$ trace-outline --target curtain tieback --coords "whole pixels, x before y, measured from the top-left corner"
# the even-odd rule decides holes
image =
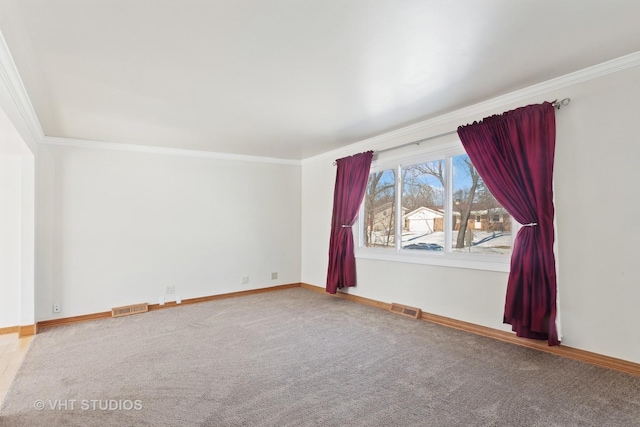
[[[523,224],[522,223],[522,227],[531,227],[539,225],[537,224],[539,223],[531,222],[533,223]]]
[[[342,224],[341,227],[344,228],[350,228],[353,226],[349,225]]]

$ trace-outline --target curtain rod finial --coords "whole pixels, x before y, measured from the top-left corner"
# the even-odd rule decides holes
[[[560,108],[569,104],[571,100],[569,99],[571,98],[565,98],[560,101],[557,101],[553,103],[553,106],[557,109],[559,110]]]

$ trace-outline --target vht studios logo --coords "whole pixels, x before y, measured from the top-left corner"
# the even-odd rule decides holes
[[[33,407],[38,410],[51,410],[66,411],[81,410],[86,411],[90,410],[95,411],[129,411],[133,410],[138,411],[143,409],[142,400],[92,399],[57,399],[53,400],[36,400]]]

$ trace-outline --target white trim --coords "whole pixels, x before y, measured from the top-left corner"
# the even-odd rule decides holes
[[[416,213],[420,211],[422,211],[426,210],[444,218],[445,214],[442,212],[432,209],[422,206],[408,213],[403,215],[402,218],[403,220]]]
[[[44,136],[41,141],[42,144],[48,145],[68,146],[95,149],[101,149],[147,153],[204,158],[241,161],[248,162],[282,164],[300,166],[302,161],[298,160],[233,154],[183,149],[140,145],[75,139]]]
[[[36,142],[40,142],[44,134],[39,121],[27,93],[2,33],[0,31],[0,78],[6,86],[14,103],[29,131]]]
[[[445,253],[452,253],[453,247],[453,229],[459,218],[456,217],[454,222],[453,208],[453,173],[446,173],[445,178],[446,182],[445,187],[445,199],[443,204],[444,216],[444,231],[445,235],[444,246]],[[445,171],[452,172],[453,170],[453,155],[445,158],[446,163],[445,167]],[[460,222],[462,217],[460,213]],[[450,210],[446,208],[450,206]]]
[[[640,51],[630,54],[537,84],[503,95],[430,119],[348,145],[344,147],[303,159],[302,164],[324,159],[334,159],[342,155],[346,152],[356,152],[360,150],[382,149],[387,147],[383,145],[391,141],[397,142],[399,138],[417,133],[421,131],[429,130],[461,120],[467,120],[467,116],[484,115],[488,111],[502,108],[506,105],[524,101],[533,97],[542,96],[552,91],[562,89],[587,81],[640,65]],[[455,130],[456,129],[435,129],[431,135],[425,134],[420,138],[427,138],[443,132]],[[467,123],[459,123],[455,126],[463,125]],[[479,116],[476,120],[484,118]]]

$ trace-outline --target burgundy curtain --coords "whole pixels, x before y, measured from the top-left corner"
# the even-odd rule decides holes
[[[555,146],[555,111],[552,104],[546,102],[538,105],[531,105],[484,119],[469,125],[459,127],[458,134],[467,153],[487,187],[508,212],[523,226],[515,239],[507,288],[504,318],[504,323],[510,324],[518,336],[537,339],[548,340],[550,346],[559,344],[556,327],[556,272],[553,248],[554,240],[554,213],[552,181]]]
[[[372,151],[366,152],[337,160],[337,172],[334,193],[334,200],[330,239],[329,256],[326,291],[331,294],[335,294],[338,288],[356,286],[356,271],[353,236],[351,228],[355,221],[366,190],[373,153]]]

